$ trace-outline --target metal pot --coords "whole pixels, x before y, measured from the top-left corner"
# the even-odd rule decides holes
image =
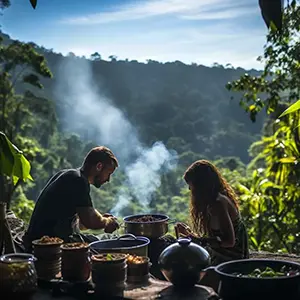
[[[189,288],[193,286],[199,282],[205,274],[201,271],[209,266],[211,261],[209,253],[202,247],[194,243],[189,239],[185,238],[180,238],[177,243],[175,243],[167,247],[160,255],[159,260],[159,264],[161,271],[166,279],[171,282],[174,286],[182,288]]]
[[[23,299],[27,297],[27,296],[31,298],[31,294],[37,291],[37,275],[34,263],[37,259],[33,255],[25,253],[13,253],[12,254],[8,254],[0,256],[1,291],[1,294],[11,294],[12,298],[19,299]],[[7,297],[8,299],[11,297]]]
[[[132,215],[124,217],[123,219],[125,227],[125,232],[139,236],[144,236],[150,238],[158,238],[164,235],[168,232],[168,224],[170,224],[170,220],[168,216],[167,215],[159,214],[139,214],[135,215]],[[134,221],[134,219],[140,218],[146,216],[150,216],[155,218],[158,219],[157,221],[141,222]]]
[[[247,300],[270,299],[275,300],[284,299],[295,300],[300,298],[300,264],[294,262],[278,260],[258,259],[245,259],[243,260],[237,260],[223,263],[215,267],[209,267],[204,271],[213,270],[219,275],[220,279],[218,293],[223,300],[228,300],[226,299],[235,300],[240,299]],[[250,273],[257,268],[262,269],[269,267],[278,272],[283,266],[290,267],[298,271],[299,271],[299,275],[292,276],[260,278],[239,277],[233,273],[249,274]]]
[[[93,253],[120,253],[133,254],[141,256],[148,256],[148,246],[150,242],[148,238],[141,236],[135,236],[131,234],[126,234],[115,239],[104,240],[92,242],[90,245],[90,248]]]

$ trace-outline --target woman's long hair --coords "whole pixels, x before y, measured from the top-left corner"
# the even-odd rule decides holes
[[[220,193],[228,197],[234,204],[238,210],[238,203],[236,194],[215,166],[207,160],[198,160],[191,165],[185,172],[183,177],[187,184],[191,184],[193,187],[191,194],[190,211],[193,229],[194,231],[205,235],[209,234],[208,222],[209,214],[208,210],[210,205],[214,203]]]

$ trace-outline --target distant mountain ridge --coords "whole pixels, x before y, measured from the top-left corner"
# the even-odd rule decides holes
[[[121,109],[138,131],[142,141],[148,145],[159,139],[180,153],[190,151],[209,158],[214,158],[220,156],[237,156],[245,162],[249,161],[248,152],[249,146],[260,134],[264,118],[263,114],[259,116],[256,123],[252,123],[239,105],[237,94],[232,101],[232,95],[225,87],[226,83],[236,79],[246,72],[252,75],[257,75],[261,72],[254,70],[247,71],[241,68],[225,68],[219,65],[212,67],[200,66],[195,64],[187,65],[179,61],[174,62],[162,63],[150,60],[146,63],[141,63],[136,61],[118,60],[112,57],[112,61],[98,60],[91,61],[92,73],[93,80],[98,84],[101,92],[113,102],[115,106]],[[61,123],[64,124],[64,116],[66,108],[64,97],[57,97],[56,88],[61,65],[68,60],[76,59],[71,55],[65,56],[35,45],[36,50],[44,55],[54,76],[52,80],[42,80],[45,89],[40,92],[55,102],[57,113]],[[90,128],[88,135],[85,128],[79,128],[79,134],[93,140],[93,135],[98,133]],[[5,45],[12,41],[8,35],[1,33]]]

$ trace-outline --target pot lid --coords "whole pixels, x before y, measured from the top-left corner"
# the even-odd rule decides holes
[[[168,268],[176,264],[181,265],[183,264],[192,266],[196,266],[200,269],[203,269],[209,266],[211,262],[210,256],[206,249],[197,244],[192,242],[190,238],[179,238],[177,242],[171,245],[164,249],[159,258],[159,263],[163,268]]]
[[[120,237],[108,240],[104,240],[96,241],[91,243],[90,246],[93,249],[129,249],[138,248],[143,246],[147,246],[150,242],[151,241],[147,238],[142,236],[135,236],[131,234],[126,234],[122,236],[120,236]]]

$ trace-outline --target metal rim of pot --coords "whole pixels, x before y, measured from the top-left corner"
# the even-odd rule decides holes
[[[109,249],[117,250],[119,249],[126,250],[130,250],[142,247],[148,246],[150,242],[150,241],[147,237],[141,236],[135,236],[132,234],[126,234],[114,239],[103,240],[95,241],[89,244],[90,248],[97,251],[97,247],[94,247],[92,246],[99,245],[106,243],[121,241],[140,241],[145,243],[143,243],[138,245],[127,247],[118,247],[106,248],[107,252],[109,252]],[[131,239],[122,240],[122,239],[130,237]]]
[[[62,240],[58,242],[44,243],[42,243],[40,241],[40,239],[39,239],[32,241],[32,245],[35,247],[59,247],[65,242]]]
[[[123,218],[123,221],[127,223],[134,224],[150,224],[155,223],[155,224],[163,222],[168,222],[169,224],[169,220],[171,220],[168,215],[161,214],[157,214],[153,213],[154,214],[136,214],[127,216]],[[158,220],[152,221],[146,222],[148,221],[142,222],[134,221],[130,220],[134,218],[144,217],[145,216],[150,216],[160,219]],[[171,223],[173,221],[172,219]]]
[[[32,262],[36,262],[37,260],[37,259],[34,255],[27,253],[11,253],[9,254],[5,254],[0,257],[0,261],[3,263],[9,263],[7,264],[13,263],[17,263]]]
[[[300,264],[295,262],[289,261],[280,260],[264,259],[240,259],[222,263],[216,266],[211,266],[207,268],[204,269],[203,272],[206,272],[211,270],[222,276],[241,280],[249,280],[249,279],[258,281],[281,280],[293,279],[299,277],[300,279],[300,273],[299,275],[291,276],[269,277],[259,277],[261,278],[253,277],[239,277],[233,274],[222,271],[222,269],[223,269],[232,265],[236,265],[240,263],[250,262],[254,262],[269,263],[267,262],[277,263],[285,265],[294,266],[300,271]]]

